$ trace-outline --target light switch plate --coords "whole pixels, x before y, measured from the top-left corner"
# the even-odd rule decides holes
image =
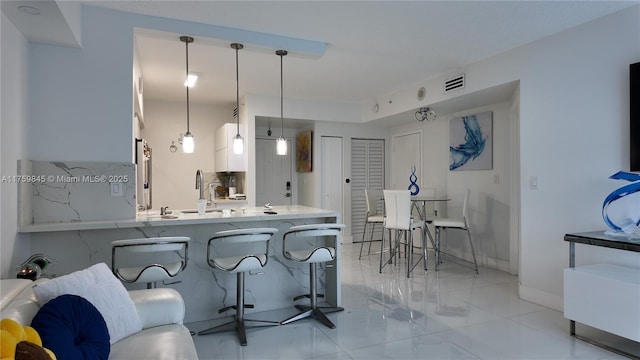
[[[122,183],[111,183],[110,186],[111,192],[111,196],[114,197],[122,197],[123,195],[123,190]]]

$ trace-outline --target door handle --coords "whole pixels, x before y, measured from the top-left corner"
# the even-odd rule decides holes
[[[291,197],[291,193],[287,193],[286,192],[285,197]]]

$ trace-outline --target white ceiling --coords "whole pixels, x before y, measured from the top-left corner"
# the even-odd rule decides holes
[[[83,1],[83,3],[117,10],[220,26],[325,43],[327,51],[319,57],[293,55],[284,57],[284,95],[288,97],[360,104],[381,98],[408,85],[459,69],[469,64],[639,3],[635,1]],[[185,48],[178,38],[182,35],[143,31],[136,38],[144,81],[145,99],[156,99],[184,101]],[[198,85],[189,92],[193,102],[229,104],[235,103],[235,51],[229,47],[230,41],[197,38],[189,47],[189,69],[200,74]],[[245,43],[246,49],[240,51],[240,93],[280,94],[280,59],[272,51]]]

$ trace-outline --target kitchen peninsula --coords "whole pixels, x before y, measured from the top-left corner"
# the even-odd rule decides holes
[[[235,304],[235,276],[209,268],[206,257],[208,240],[216,231],[253,227],[276,227],[280,231],[271,239],[269,252],[270,256],[268,264],[261,272],[248,274],[246,278],[247,286],[246,301],[255,305],[254,312],[293,307],[293,297],[309,291],[309,269],[307,265],[295,263],[285,260],[282,254],[282,236],[292,225],[341,222],[338,212],[296,205],[288,206],[274,206],[272,210],[278,214],[267,214],[264,207],[235,208],[228,217],[215,208],[203,215],[175,210],[168,216],[162,216],[156,212],[141,211],[132,219],[96,221],[97,220],[24,224],[20,228],[21,232],[30,233],[31,249],[33,253],[43,253],[57,260],[52,272],[59,275],[66,274],[102,262],[111,264],[111,241],[121,239],[163,236],[187,236],[191,238],[188,251],[188,265],[184,272],[175,279],[181,283],[165,285],[178,290],[185,299],[186,311],[185,322],[189,322],[220,318],[227,314],[218,314],[218,308]],[[338,242],[336,260],[319,271],[319,292],[326,293],[325,301],[334,306],[340,306],[340,272],[341,250]],[[129,289],[141,288],[145,285],[126,285]]]

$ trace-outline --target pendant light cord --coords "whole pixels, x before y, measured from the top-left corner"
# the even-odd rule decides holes
[[[236,115],[237,131],[237,135],[239,135],[239,73],[238,56],[238,52],[240,48],[242,45],[238,44],[240,46],[235,46],[236,56]]]
[[[284,138],[283,121],[283,55],[287,55],[287,51],[283,50],[278,50],[277,53],[280,57],[280,66],[281,74],[280,78],[281,82],[281,137]]]
[[[187,83],[186,89],[187,113],[187,133],[190,133],[190,121],[189,96],[189,87]],[[188,49],[188,45],[189,41],[188,38],[185,42],[186,56],[186,78],[188,78],[189,72],[189,64]]]
[[[287,50],[277,50],[276,55],[280,56],[280,72],[281,92],[280,96],[281,104],[281,137],[276,140],[276,151],[277,155],[287,155],[287,142],[284,136],[284,128],[283,105],[283,97],[284,99],[283,90],[284,86],[283,85],[283,56],[287,55]]]
[[[185,134],[180,134],[179,140],[182,145],[182,149],[184,153],[193,153],[194,149],[194,140],[193,136],[190,132],[190,92],[188,79],[189,75],[189,53],[188,44],[194,41],[194,38],[189,36],[180,36],[180,41],[185,42],[185,64],[186,74],[184,86],[186,87],[186,110],[187,130]]]

